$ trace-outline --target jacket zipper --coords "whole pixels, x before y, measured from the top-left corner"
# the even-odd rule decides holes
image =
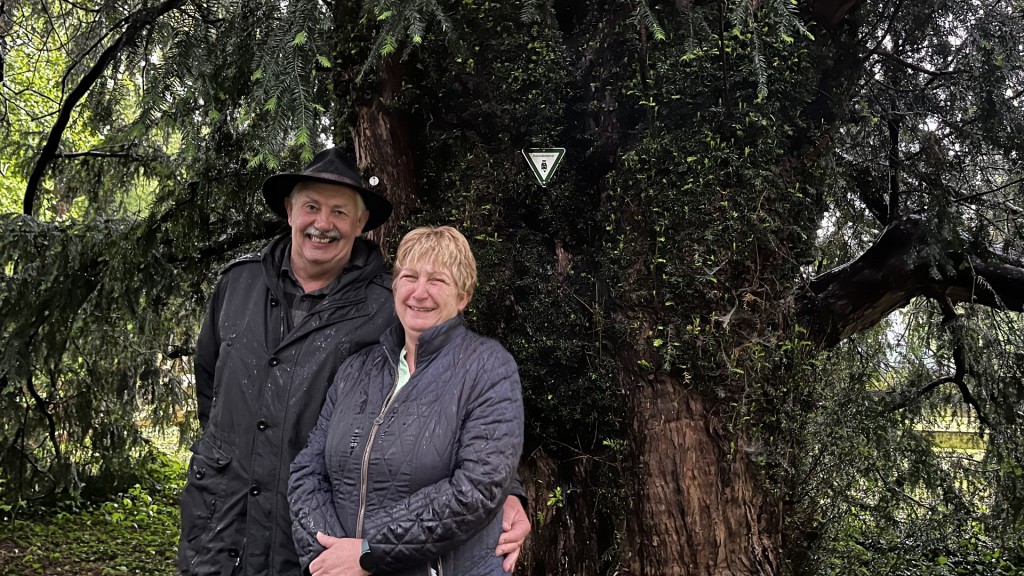
[[[362,538],[363,527],[368,487],[368,467],[371,448],[380,425],[384,422],[384,415],[395,399],[398,380],[398,369],[385,347],[384,352],[395,373],[395,379],[387,399],[382,407],[380,412],[374,421],[368,436],[361,464],[360,477],[360,495],[355,538]]]

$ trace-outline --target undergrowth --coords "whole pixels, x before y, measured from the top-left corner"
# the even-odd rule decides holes
[[[0,511],[0,574],[12,576],[71,574],[87,576],[126,575],[176,575],[176,551],[179,527],[178,497],[184,477],[184,465],[179,459],[164,457],[147,470],[146,479],[125,492],[101,502],[87,503],[65,502],[46,506],[32,505],[4,506]]]

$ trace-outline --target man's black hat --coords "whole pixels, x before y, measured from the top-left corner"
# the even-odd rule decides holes
[[[368,219],[362,232],[373,230],[385,222],[392,213],[392,205],[388,200],[366,187],[354,163],[342,155],[338,148],[330,148],[317,154],[306,168],[301,172],[275,174],[266,179],[262,187],[263,196],[268,206],[275,214],[287,219],[284,200],[299,182],[309,181],[340,185],[352,188],[360,194],[369,213]]]

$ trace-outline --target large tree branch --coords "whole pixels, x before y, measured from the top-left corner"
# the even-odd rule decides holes
[[[952,303],[974,303],[1007,310],[1024,311],[1024,267],[1000,261],[994,254],[969,253],[931,244],[937,240],[927,233],[928,222],[918,216],[909,216],[895,221],[888,226],[871,247],[854,260],[818,276],[801,287],[796,296],[797,320],[808,332],[807,339],[822,347],[831,347],[852,335],[872,327],[894,311],[907,305],[913,298],[921,296],[947,300]],[[928,254],[943,254],[949,259],[945,265],[934,261]]]
[[[124,46],[133,43],[140,33],[153,24],[162,16],[184,4],[186,0],[166,0],[161,4],[140,10],[134,14],[124,31],[114,42],[105,49],[64,101],[42,149],[27,183],[23,204],[23,214],[33,215],[36,194],[46,170],[55,157],[64,132],[70,122],[72,113],[90,89],[102,75]]]

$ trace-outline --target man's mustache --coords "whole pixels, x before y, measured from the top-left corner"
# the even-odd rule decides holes
[[[309,225],[304,231],[304,235],[323,238],[334,239],[341,239],[341,234],[337,230],[321,231],[314,225]]]

